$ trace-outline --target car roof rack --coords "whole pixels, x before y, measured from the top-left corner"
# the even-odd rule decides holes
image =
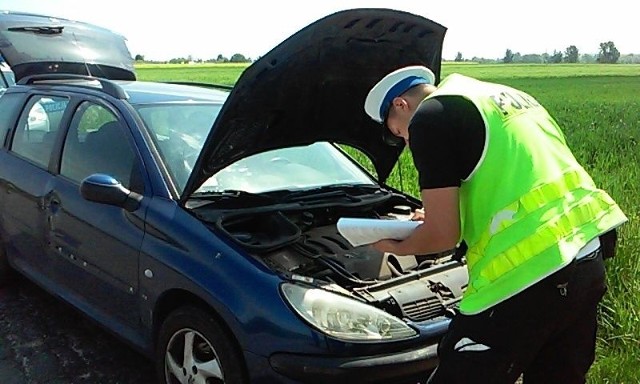
[[[164,83],[170,84],[183,85],[198,86],[208,88],[210,88],[228,90],[232,90],[234,86],[230,85],[217,84],[207,83],[198,82],[178,81],[167,81]]]
[[[99,89],[111,96],[112,96],[118,99],[127,99],[128,97],[124,89],[114,82],[108,79],[83,75],[59,73],[50,73],[48,74],[37,74],[24,77],[17,82],[18,85],[25,85],[34,84],[40,82],[59,83],[63,83],[67,85],[75,85],[68,82],[71,80],[77,80],[96,81],[100,83],[101,88],[93,87],[81,84],[75,84],[79,86],[92,89]]]

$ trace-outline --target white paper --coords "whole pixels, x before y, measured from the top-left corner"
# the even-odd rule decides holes
[[[373,243],[379,240],[388,239],[402,240],[408,237],[422,221],[410,221],[356,218],[340,218],[337,223],[337,228],[340,234],[354,246],[358,246]]]

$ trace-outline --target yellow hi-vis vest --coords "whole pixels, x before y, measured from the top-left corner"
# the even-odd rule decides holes
[[[461,237],[468,244],[467,259],[469,274],[469,284],[460,303],[460,311],[465,314],[476,314],[520,292],[569,264],[581,249],[591,240],[626,221],[626,216],[607,193],[597,188],[591,178],[573,156],[558,125],[543,107],[531,96],[521,91],[502,85],[483,82],[453,73],[442,81],[437,90],[426,98],[445,95],[460,95],[473,102],[482,116],[486,130],[485,146],[479,163],[460,187],[460,205]]]

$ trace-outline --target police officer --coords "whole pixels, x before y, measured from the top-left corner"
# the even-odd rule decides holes
[[[522,373],[526,383],[584,383],[587,372],[594,359],[597,306],[606,289],[601,240],[628,219],[608,194],[597,188],[591,178],[573,156],[557,123],[532,96],[511,87],[481,81],[457,74],[449,75],[436,88],[434,73],[424,66],[411,66],[396,70],[383,78],[371,89],[364,103],[366,113],[408,144],[418,173],[422,200],[425,210],[424,222],[405,241],[383,240],[373,244],[379,250],[400,255],[435,253],[453,248],[462,241],[469,247],[466,256],[470,281],[447,333],[439,345],[439,364],[428,383],[514,383]],[[607,249],[614,249],[607,239]]]

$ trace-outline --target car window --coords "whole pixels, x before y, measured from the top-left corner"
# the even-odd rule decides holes
[[[129,189],[132,183],[132,175],[136,169],[135,164],[135,154],[129,143],[127,129],[111,111],[101,105],[89,102],[84,102],[79,106],[74,115],[64,143],[61,163],[60,174],[78,183],[90,175],[97,173],[107,174],[113,177]]]
[[[6,88],[10,86],[15,84],[15,77],[9,66],[5,63],[7,62],[2,61],[2,57],[0,55],[0,87]]]
[[[17,110],[22,99],[20,95],[14,94],[4,94],[2,100],[0,103],[0,147],[4,146],[5,141],[7,134],[12,127],[14,120],[14,114]]]
[[[348,145],[342,144],[338,146],[349,155],[352,159],[358,163],[365,169],[375,177],[377,178],[377,172],[373,163],[371,159],[363,152],[357,148]]]
[[[69,103],[69,99],[64,97],[40,96],[33,96],[29,101],[22,113],[12,142],[11,151],[28,159],[44,168],[47,168],[53,148],[62,117]]]
[[[154,140],[164,164],[168,170],[174,184],[180,193],[183,191],[193,167],[222,105],[216,104],[181,103],[167,103],[163,104],[134,105]]]
[[[283,148],[269,151],[244,158],[228,166],[208,179],[196,192],[218,192],[226,190],[239,190],[255,193],[259,193],[280,190],[299,190],[339,184],[373,184],[373,180],[346,156],[330,143],[324,142],[320,142],[305,146]]]

